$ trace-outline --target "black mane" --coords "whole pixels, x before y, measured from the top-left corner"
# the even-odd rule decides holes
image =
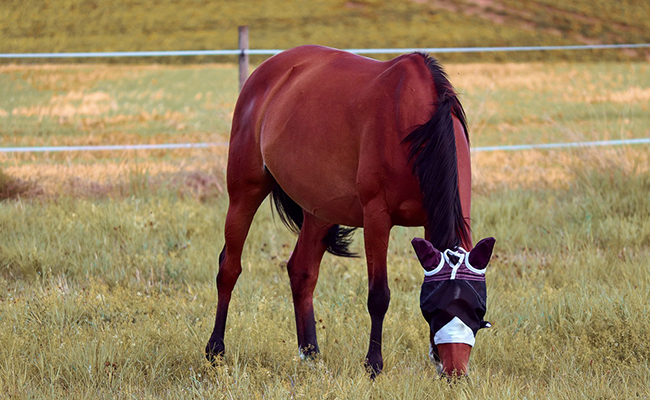
[[[462,213],[458,184],[457,156],[452,114],[458,118],[465,130],[465,137],[469,140],[465,113],[455,91],[442,67],[436,59],[425,54],[416,53],[423,57],[425,64],[431,73],[435,94],[434,113],[428,122],[418,127],[406,137],[405,141],[411,143],[409,160],[413,162],[414,174],[418,177],[423,197],[423,205],[426,211],[429,236],[428,240],[439,250],[458,247],[464,239],[469,243],[470,231],[469,226]]]

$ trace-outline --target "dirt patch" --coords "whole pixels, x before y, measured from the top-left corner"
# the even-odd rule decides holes
[[[4,185],[11,188],[11,193],[15,193],[17,187],[22,197],[35,197],[51,199],[63,196],[71,196],[81,198],[121,198],[133,195],[145,195],[162,191],[175,194],[181,197],[191,197],[203,202],[217,197],[225,193],[225,158],[207,153],[203,156],[171,162],[158,160],[135,162],[128,161],[99,163],[86,165],[53,163],[18,165],[5,168],[7,176],[11,177],[11,185]],[[2,187],[2,176],[0,176],[0,191]],[[7,198],[17,197],[13,194]]]
[[[27,198],[39,196],[44,193],[42,187],[34,182],[13,177],[0,170],[0,201],[10,199],[23,198]]]
[[[124,179],[113,181],[95,181],[77,177],[71,177],[62,184],[58,193],[54,192],[49,193],[47,197],[57,197],[63,194],[78,198],[91,198],[95,199],[108,198],[122,198],[137,195],[156,193],[163,191],[175,194],[182,198],[193,198],[202,202],[217,198],[224,193],[224,182],[223,177],[212,172],[195,170],[193,171],[184,171],[154,175],[140,174],[136,173]]]
[[[176,184],[185,192],[189,194],[193,197],[203,201],[216,197],[224,193],[224,177],[212,173],[208,173],[201,171],[194,171],[178,174],[174,177],[176,180]]]

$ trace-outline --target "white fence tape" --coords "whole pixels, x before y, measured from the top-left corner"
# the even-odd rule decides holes
[[[555,143],[537,144],[509,145],[499,146],[491,146],[470,148],[472,152],[504,151],[531,150],[538,149],[555,149],[583,147],[607,146],[641,144],[650,144],[650,138],[639,138],[637,139],[626,139],[602,141],[576,142]]]
[[[490,52],[509,52],[532,51],[556,51],[561,50],[614,49],[637,48],[650,48],[650,44],[606,44],[602,45],[580,45],[558,46],[524,46],[502,47],[471,47],[449,48],[406,48],[400,49],[396,48],[380,49],[345,49],[347,51],[358,54],[389,54],[414,52],[418,51],[432,53],[467,53]]]
[[[0,148],[0,153],[52,152],[98,151],[146,150],[163,149],[181,149],[196,148],[227,147],[229,143],[221,142],[208,142],[206,143],[186,143],[164,144],[117,145],[81,146],[27,147]],[[497,146],[475,147],[470,149],[474,152],[509,151],[543,149],[554,149],[582,147],[607,146],[642,144],[650,144],[650,138],[640,138],[636,139],[629,139],[602,141],[578,142],[537,144],[511,145]]]
[[[241,55],[241,50],[201,50],[191,51],[156,51],[122,52],[83,52],[61,53],[4,53],[0,54],[0,58],[98,58],[105,57],[109,58],[114,57],[153,57],[176,56],[189,56],[212,55]]]
[[[154,57],[177,56],[212,56],[241,55],[245,54],[252,55],[274,55],[284,51],[279,49],[250,49],[246,50],[199,50],[177,51],[101,52],[46,53],[0,53],[0,58],[24,59],[29,58],[90,58],[113,57]],[[578,50],[619,49],[650,48],[650,43],[642,44],[612,44],[590,45],[548,46],[524,46],[502,47],[468,47],[446,48],[387,48],[365,49],[344,49],[346,51],[358,54],[398,54],[418,51],[432,53],[462,53],[497,52],[544,51]]]

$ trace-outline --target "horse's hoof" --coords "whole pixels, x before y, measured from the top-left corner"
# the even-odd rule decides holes
[[[299,349],[300,359],[303,361],[312,361],[316,359],[320,354],[320,352],[317,346],[309,345],[305,347]]]
[[[365,368],[368,373],[371,380],[375,380],[377,376],[381,374],[383,367],[383,360],[381,360],[374,362],[370,362],[367,358],[364,363]]]
[[[205,355],[207,360],[214,365],[218,363],[218,362],[222,360],[225,352],[225,346],[222,344],[208,342],[208,343],[205,349]]]

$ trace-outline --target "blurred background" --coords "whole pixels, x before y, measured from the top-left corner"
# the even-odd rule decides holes
[[[412,0],[393,1],[373,0],[250,0],[240,1],[160,0],[127,0],[111,1],[89,0],[4,0],[0,6],[0,53],[45,52],[81,52],[171,50],[237,49],[237,26],[250,25],[250,49],[284,49],[304,44],[318,44],[341,48],[522,46],[615,43],[645,43],[650,41],[650,3],[646,0],[576,0],[572,1],[546,0],[529,1],[511,0]],[[556,59],[595,60],[648,59],[650,51],[646,50],[512,53],[446,54],[439,57],[444,61],[522,61]],[[169,63],[204,61],[193,58],[172,59],[166,58],[155,61]],[[143,62],[143,59],[110,59],[109,62],[130,63]]]
[[[341,48],[472,47],[650,43],[650,17],[650,3],[646,0],[597,1],[441,0],[286,0],[209,1],[189,0],[5,0],[0,3],[0,53],[42,53],[199,50],[233,50],[238,48],[238,26],[249,26],[249,49],[285,49],[304,44],[318,44]],[[227,142],[233,110],[238,94],[238,56],[222,56],[0,59],[0,147],[104,145]],[[649,47],[639,49],[454,53],[434,54],[446,67],[467,111],[473,146],[484,146],[641,138],[647,137],[650,98]],[[78,178],[81,163],[99,170],[98,160],[112,160],[121,165],[129,160],[155,161],[159,173],[161,158],[170,162],[169,172],[178,171],[180,162],[192,173],[197,170],[221,177],[226,146],[209,149],[122,152],[0,153],[0,168],[24,179],[39,181],[41,185]],[[88,173],[96,181],[116,180],[121,168],[104,168],[101,175]],[[64,159],[70,167],[66,173],[51,170]],[[250,56],[253,68],[269,56]],[[397,55],[369,55],[384,60]]]

